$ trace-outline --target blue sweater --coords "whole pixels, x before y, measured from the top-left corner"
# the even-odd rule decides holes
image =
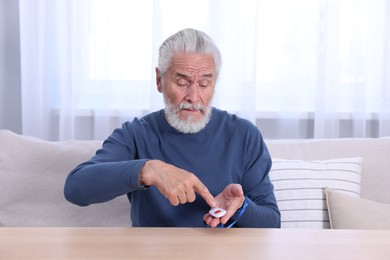
[[[131,122],[124,123],[121,128],[117,129],[104,141],[103,145],[90,160],[79,165],[68,175],[64,188],[65,197],[71,202],[81,206],[108,201],[118,196],[127,194],[131,205],[132,226],[163,227],[203,227],[203,216],[210,208],[199,194],[194,202],[175,206],[170,205],[169,201],[154,186],[148,187],[140,186],[138,182],[139,173],[145,162],[149,159],[157,159],[194,173],[205,185],[214,196],[219,195],[228,184],[235,183],[241,184],[245,194],[249,199],[249,204],[244,213],[235,225],[239,227],[280,227],[280,215],[268,175],[271,165],[271,158],[258,129],[248,121],[213,107],[211,120],[204,129],[195,134],[184,134],[177,131],[167,123],[163,110],[152,113],[140,119],[135,119]],[[236,213],[231,220],[237,218]]]

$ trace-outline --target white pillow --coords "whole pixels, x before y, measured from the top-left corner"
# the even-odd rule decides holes
[[[362,157],[315,161],[288,160],[273,158],[273,165],[269,175],[274,187],[275,196],[281,213],[281,228],[330,228],[329,220],[324,192],[324,187],[330,187],[335,190],[341,191],[349,194],[355,197],[360,197],[360,191],[361,169]]]
[[[370,200],[360,198],[356,198],[340,192],[334,191],[327,187],[325,190],[331,228],[336,229],[390,229],[390,204],[381,203]]]

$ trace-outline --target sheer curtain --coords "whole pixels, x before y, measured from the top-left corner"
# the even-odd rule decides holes
[[[258,125],[266,138],[322,138],[390,136],[390,4],[385,0],[219,0],[198,0],[194,1],[160,0],[129,1],[123,0],[20,0],[22,75],[22,94],[23,134],[35,136],[50,140],[81,139],[103,139],[124,121],[163,108],[162,95],[156,91],[154,69],[157,63],[158,47],[165,38],[181,29],[189,27],[200,29],[211,35],[221,49],[223,61],[222,70],[217,86],[214,105],[246,118]]]

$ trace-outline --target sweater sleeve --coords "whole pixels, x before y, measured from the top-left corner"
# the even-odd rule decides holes
[[[145,187],[139,185],[138,178],[140,172],[147,159],[136,159],[135,147],[131,133],[125,126],[115,130],[112,135],[105,140],[102,146],[91,159],[79,165],[69,173],[65,183],[64,192],[65,198],[69,201],[80,206],[86,206],[90,204],[105,202],[117,197],[128,193],[137,189],[145,189]]]
[[[244,212],[238,220],[236,224],[237,227],[247,227],[270,228],[280,228],[280,214],[274,194],[273,189],[273,185],[270,181],[268,174],[272,165],[271,157],[259,131],[255,129],[255,133],[250,135],[247,140],[246,155],[246,167],[242,182],[244,193],[248,199],[248,204]],[[236,213],[232,219],[237,218]]]

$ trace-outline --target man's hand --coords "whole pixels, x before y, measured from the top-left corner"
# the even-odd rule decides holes
[[[140,183],[146,186],[156,186],[158,189],[170,202],[174,206],[181,204],[190,203],[194,201],[196,197],[195,192],[199,194],[207,203],[211,207],[215,207],[217,204],[215,199],[204,184],[193,174],[189,172],[158,160],[150,160],[146,162],[141,171],[139,179]]]
[[[217,202],[217,206],[226,210],[227,212],[223,217],[219,218],[215,218],[208,213],[204,217],[203,219],[206,224],[211,227],[215,227],[220,224],[226,224],[228,221],[243,204],[245,199],[242,187],[240,184],[229,184],[224,190],[224,191],[215,197]]]

